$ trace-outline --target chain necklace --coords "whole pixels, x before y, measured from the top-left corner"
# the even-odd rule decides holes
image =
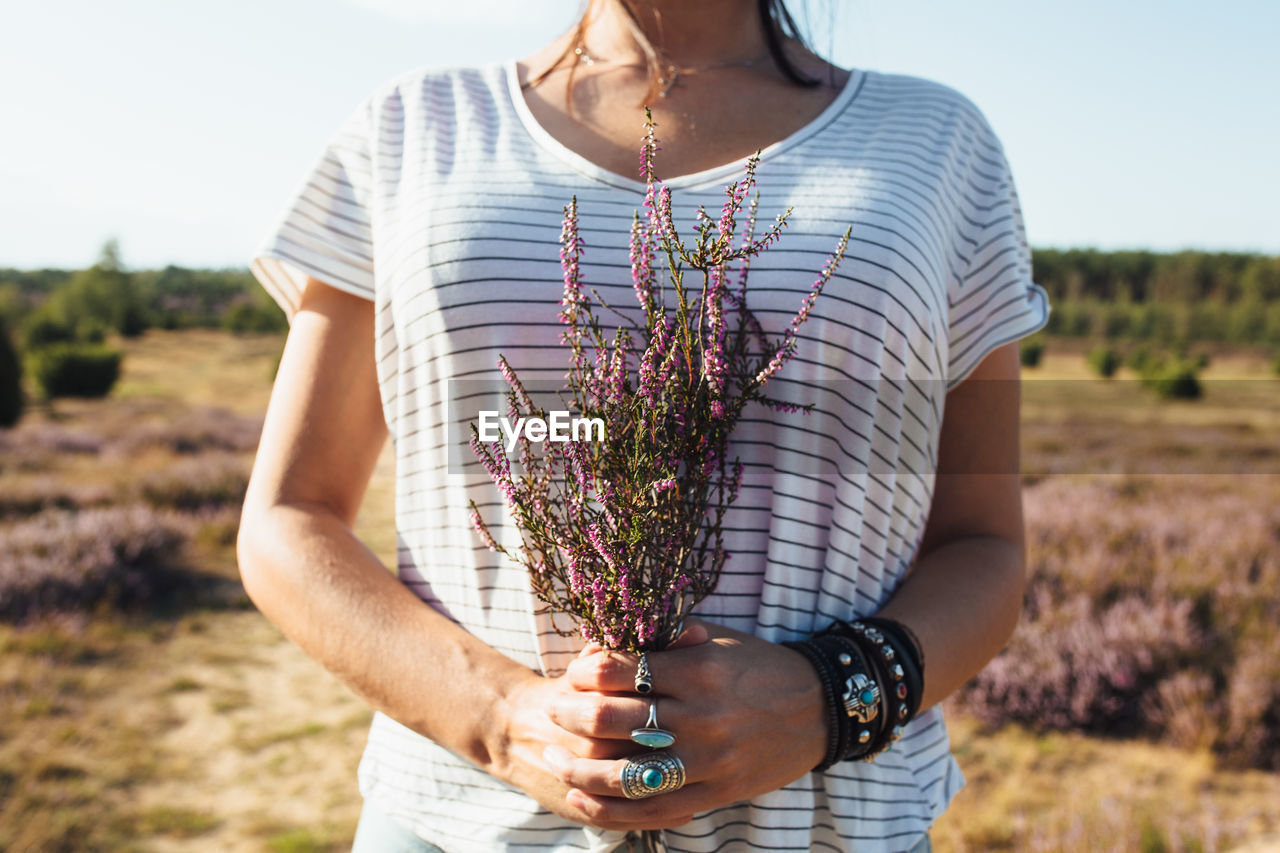
[[[766,53],[749,59],[695,66],[681,67],[674,64],[666,64],[663,74],[658,75],[659,84],[663,87],[659,93],[659,97],[666,98],[671,90],[679,83],[681,76],[706,71],[728,68],[750,67],[769,57]],[[587,50],[584,43],[579,43],[573,51],[581,63],[588,66],[609,61],[592,56]],[[622,67],[642,67],[640,63],[618,63]]]

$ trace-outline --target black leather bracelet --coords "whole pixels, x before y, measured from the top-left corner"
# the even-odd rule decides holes
[[[834,666],[811,640],[802,641],[784,641],[781,645],[791,648],[804,655],[817,672],[824,693],[827,727],[827,748],[823,759],[814,769],[815,773],[825,771],[841,759],[841,745],[844,731],[837,710],[840,706],[839,691],[837,683],[837,673]]]
[[[823,632],[812,640],[836,664],[839,676],[841,720],[846,730],[841,746],[840,761],[861,757],[878,738],[885,721],[880,677],[856,641],[840,634]]]
[[[907,671],[903,665],[899,654],[879,629],[860,620],[849,622],[838,620],[827,631],[848,637],[859,645],[871,666],[876,670],[881,687],[883,722],[877,736],[867,751],[860,756],[862,760],[871,761],[879,754],[889,749],[904,733],[906,724],[910,718],[910,688],[906,682]]]

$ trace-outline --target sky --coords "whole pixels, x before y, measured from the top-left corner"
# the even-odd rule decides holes
[[[77,268],[93,263],[106,239],[116,238],[126,267],[243,267],[344,117],[379,83],[422,65],[482,64],[529,54],[571,25],[580,0],[120,0],[43,0],[0,7],[0,266]],[[1280,252],[1280,0],[1037,2],[1033,0],[810,0],[820,26],[814,46],[841,66],[925,76],[959,89],[982,109],[1001,138],[1011,164],[1033,247]]]

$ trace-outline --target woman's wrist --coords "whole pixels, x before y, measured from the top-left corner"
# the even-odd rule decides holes
[[[811,638],[782,644],[803,654],[818,675],[825,699],[827,731],[826,754],[813,770],[821,772],[840,761],[859,759],[869,761],[890,748],[903,734],[906,726],[919,710],[923,691],[923,661],[918,646],[909,630],[888,620],[864,619],[851,622],[837,621]]]

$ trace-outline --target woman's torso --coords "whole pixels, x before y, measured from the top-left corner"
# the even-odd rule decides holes
[[[949,291],[974,247],[964,232],[976,175],[983,167],[982,118],[960,95],[927,81],[854,70],[832,102],[765,152],[758,171],[761,217],[796,207],[781,243],[753,262],[747,299],[773,332],[793,314],[841,232],[853,225],[849,252],[800,337],[799,353],[775,384],[777,396],[817,405],[813,415],[756,412],[743,419],[732,446],[748,467],[743,493],[725,523],[732,558],[717,590],[698,610],[705,617],[775,641],[799,637],[841,617],[878,610],[908,570],[925,523],[949,369]],[[415,70],[382,87],[370,100],[370,187],[375,249],[378,374],[397,461],[398,571],[406,586],[493,646],[536,669],[558,673],[579,643],[557,635],[535,609],[523,571],[484,549],[467,524],[467,501],[474,498],[494,530],[514,535],[500,497],[469,457],[465,411],[450,403],[496,378],[499,353],[525,378],[559,379],[568,363],[559,339],[560,268],[557,247],[562,205],[576,194],[585,244],[584,279],[614,306],[631,299],[626,233],[644,186],[568,148],[542,125],[521,95],[514,63],[477,69]],[[936,708],[915,719],[900,746],[874,764],[842,765],[754,801],[704,816],[667,837],[674,850],[713,850],[735,839],[772,850],[857,845],[859,850],[902,850],[923,833],[962,783]],[[579,849],[584,832],[542,811],[529,799],[379,714],[360,768],[361,792],[447,850]],[[716,210],[738,164],[684,174],[672,181],[677,217],[687,227],[697,203]],[[636,109],[636,161],[643,114]]]

